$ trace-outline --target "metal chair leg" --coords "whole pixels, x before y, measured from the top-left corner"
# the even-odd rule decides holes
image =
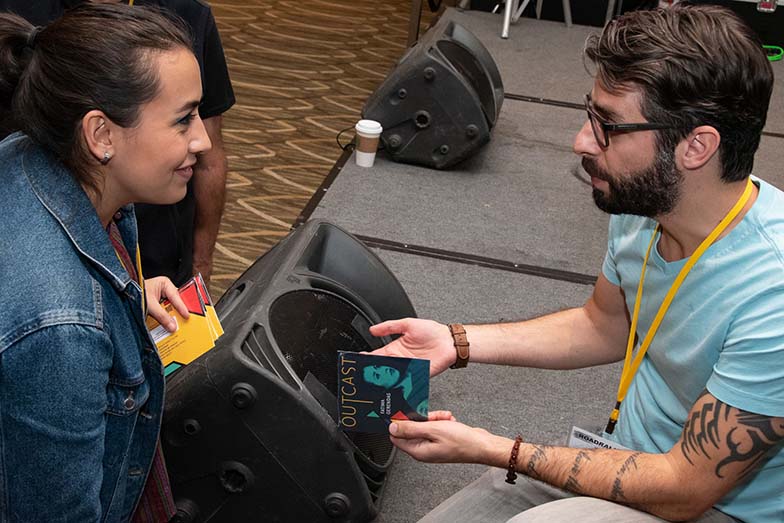
[[[522,4],[518,7],[512,16],[512,20],[511,21],[512,23],[516,23],[519,19],[526,8],[530,2],[530,0],[523,0]]]
[[[506,0],[505,5],[504,17],[501,38],[506,39],[509,37],[509,33],[510,25],[518,20],[530,2],[530,0],[522,0],[522,5],[519,0]],[[572,21],[570,0],[562,0],[565,22],[568,28],[572,26]],[[536,5],[536,16],[538,20],[541,16],[541,12],[543,0],[537,0]],[[613,5],[616,0],[610,0]]]
[[[505,7],[503,23],[501,35],[501,39],[508,39],[509,35],[509,30],[512,16],[512,12],[517,3],[518,0],[506,0]]]
[[[613,17],[614,13],[615,3],[616,0],[608,0],[608,2],[605,20],[605,25],[611,21]]]

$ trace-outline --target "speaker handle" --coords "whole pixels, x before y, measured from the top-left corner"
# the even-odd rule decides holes
[[[229,290],[220,300],[221,304],[220,317],[221,320],[226,319],[236,305],[241,301],[240,298],[246,290],[248,286],[248,282],[243,282],[239,285]]]

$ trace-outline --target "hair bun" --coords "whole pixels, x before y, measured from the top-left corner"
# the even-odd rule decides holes
[[[39,26],[34,26],[30,31],[27,36],[25,44],[26,48],[31,50],[35,48],[36,40],[39,34],[43,28]]]
[[[36,29],[33,25],[19,16],[9,13],[0,13],[0,131],[5,132],[7,127],[6,122],[10,117],[11,103],[22,75],[30,60],[31,49],[27,48],[26,43],[31,34]],[[36,33],[31,39],[35,40]]]

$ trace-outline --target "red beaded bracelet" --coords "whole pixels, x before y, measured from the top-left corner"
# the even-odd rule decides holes
[[[507,469],[506,483],[514,484],[517,477],[516,468],[518,454],[520,445],[523,442],[522,437],[519,433],[515,439],[515,440],[510,457]]]

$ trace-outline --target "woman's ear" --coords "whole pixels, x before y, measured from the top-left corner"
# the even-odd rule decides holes
[[[685,144],[684,151],[682,158],[682,164],[685,169],[692,170],[696,170],[701,168],[706,164],[717,154],[721,140],[720,134],[713,126],[701,126],[694,129],[684,140]]]
[[[102,165],[106,165],[111,159],[114,153],[111,129],[112,123],[101,110],[91,110],[82,117],[82,132],[85,143],[92,156]]]

